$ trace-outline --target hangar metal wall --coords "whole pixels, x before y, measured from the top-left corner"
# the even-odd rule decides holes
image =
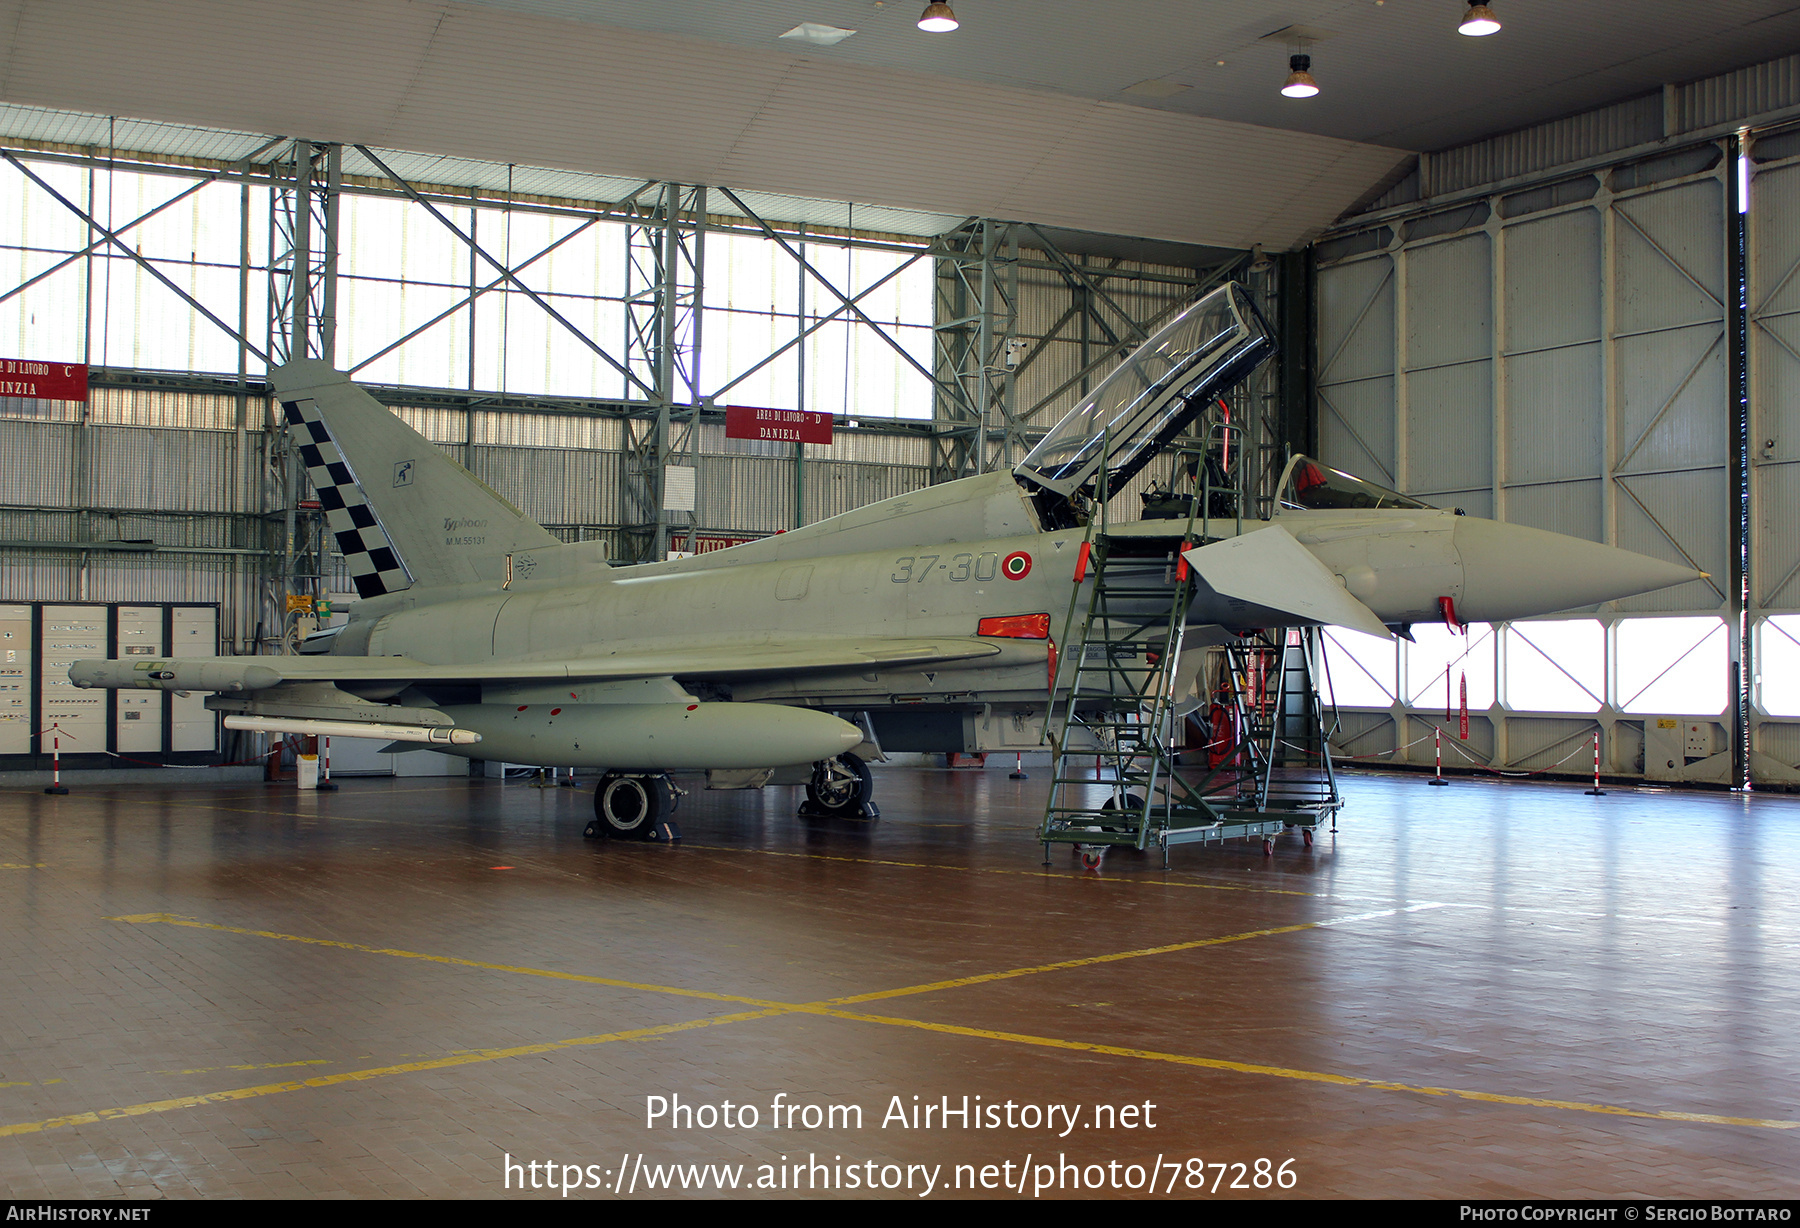
[[[1445,723],[1449,675],[1473,675],[1469,742],[1450,734],[1444,762],[1509,770],[1585,770],[1597,729],[1605,771],[1643,773],[1645,724],[1678,717],[1695,740],[1661,776],[1734,783],[1736,662],[1752,662],[1746,704],[1749,773],[1762,784],[1800,781],[1800,710],[1759,657],[1763,641],[1780,663],[1800,626],[1778,617],[1800,605],[1800,508],[1791,393],[1800,374],[1800,167],[1792,134],[1761,135],[1745,223],[1751,451],[1747,494],[1734,492],[1733,339],[1736,137],[1708,140],[1539,177],[1342,225],[1317,246],[1317,410],[1322,459],[1445,506],[1619,546],[1707,571],[1712,579],[1610,604],[1591,614],[1475,631],[1467,646],[1433,633],[1389,656],[1337,634],[1336,663],[1352,677],[1342,746],[1355,756],[1431,763],[1431,728]],[[1732,521],[1749,511],[1749,601],[1733,601],[1737,551]],[[1482,159],[1436,157],[1453,167]]]

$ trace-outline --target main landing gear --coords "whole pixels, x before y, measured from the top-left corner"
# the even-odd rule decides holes
[[[832,759],[815,764],[812,776],[806,787],[806,800],[799,809],[801,817],[875,819],[879,817],[879,810],[872,800],[873,784],[870,770],[860,757],[847,752]]]
[[[595,818],[583,830],[584,837],[669,842],[681,840],[681,831],[672,818],[678,796],[667,774],[634,774],[614,771],[604,774],[594,793]]]

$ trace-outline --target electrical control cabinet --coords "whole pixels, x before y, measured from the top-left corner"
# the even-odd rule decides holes
[[[32,719],[36,672],[34,666],[33,608],[28,605],[0,605],[0,755],[30,754],[34,729]]]
[[[158,690],[92,690],[74,687],[67,676],[74,660],[100,658],[127,660],[218,655],[219,611],[217,605],[184,603],[18,603],[0,605],[0,757],[14,767],[35,766],[32,756],[92,757],[92,763],[162,762],[172,756],[184,762],[206,762],[218,749],[218,716],[204,708],[204,694],[180,695]]]

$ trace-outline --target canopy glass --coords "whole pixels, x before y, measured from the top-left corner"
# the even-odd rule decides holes
[[[1280,487],[1280,502],[1283,507],[1314,510],[1397,508],[1429,509],[1431,505],[1326,466],[1306,456],[1298,455],[1289,462]]]
[[[1231,283],[1205,295],[1146,341],[1058,423],[1013,471],[1025,482],[1068,498],[1079,492],[1092,498],[1096,477],[1104,459],[1107,489],[1099,496],[1108,499],[1185,428],[1204,407],[1251,373],[1275,348],[1272,340],[1241,286]]]

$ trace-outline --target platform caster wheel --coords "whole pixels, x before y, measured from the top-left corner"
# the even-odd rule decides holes
[[[586,837],[603,836],[615,839],[654,841],[680,840],[680,833],[672,821],[676,795],[672,783],[666,775],[635,775],[608,771],[597,785],[594,797],[595,819],[583,830]]]
[[[1274,852],[1274,841],[1272,837],[1265,837],[1262,844],[1263,854],[1266,858],[1272,856]]]
[[[806,786],[806,800],[800,814],[811,817],[840,818],[875,818],[879,813],[872,802],[873,784],[871,771],[860,757],[848,752],[816,764],[811,778]]]
[[[1314,845],[1315,839],[1313,828],[1303,828],[1302,831],[1304,845],[1306,849],[1312,849]]]
[[[1104,851],[1082,850],[1080,854],[1081,863],[1084,869],[1091,871],[1101,869],[1104,857]]]

